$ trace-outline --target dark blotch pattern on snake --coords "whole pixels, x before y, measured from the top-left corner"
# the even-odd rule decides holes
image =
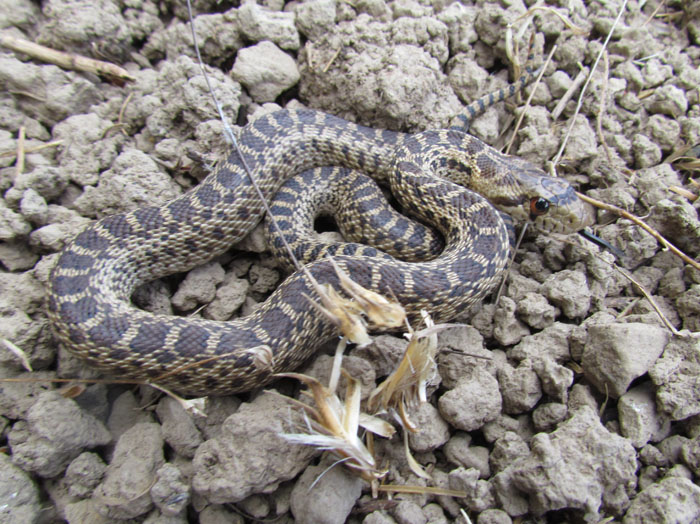
[[[97,221],[80,234],[62,251],[50,281],[48,313],[56,334],[64,346],[93,365],[124,378],[149,379],[160,377],[159,384],[187,394],[223,394],[252,389],[271,381],[274,373],[293,369],[309,357],[321,344],[338,335],[332,324],[308,304],[306,296],[315,297],[315,293],[301,273],[293,273],[253,315],[226,322],[152,314],[135,308],[129,300],[136,286],[144,282],[201,265],[243,238],[261,220],[264,210],[235,152],[198,186],[177,199],[157,207],[147,207]],[[461,186],[469,186],[518,219],[527,219],[530,199],[545,198],[551,204],[549,213],[534,220],[541,228],[566,232],[580,229],[590,222],[591,214],[566,182],[549,177],[527,162],[503,155],[470,136],[457,130],[431,131],[412,135],[366,128],[320,112],[283,110],[258,118],[240,131],[240,146],[266,198],[270,201],[287,179],[313,167],[340,166],[361,171],[389,187],[403,208],[437,230],[446,243],[440,256],[426,262],[404,262],[383,254],[366,259],[366,248],[336,252],[337,264],[361,285],[398,300],[414,319],[423,308],[437,321],[446,321],[484,296],[489,291],[504,266],[508,251],[507,232],[498,212],[483,197]],[[319,260],[307,266],[317,281],[339,288],[337,276],[327,260]]]

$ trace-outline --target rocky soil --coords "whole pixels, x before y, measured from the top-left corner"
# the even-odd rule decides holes
[[[189,415],[177,402],[148,387],[98,383],[67,390],[54,378],[93,379],[99,376],[55,344],[44,313],[45,284],[58,250],[92,219],[173,198],[192,186],[228,151],[219,120],[195,60],[184,2],[167,0],[0,0],[0,34],[33,40],[50,47],[122,64],[136,80],[119,86],[93,74],[68,71],[2,49],[0,53],[0,367],[0,388],[0,521],[16,523],[191,522],[414,523],[475,522],[482,524],[521,522],[700,522],[700,272],[661,246],[636,224],[601,210],[596,232],[623,251],[622,261],[575,237],[527,236],[500,297],[462,315],[465,326],[441,334],[437,377],[428,401],[412,415],[422,430],[409,439],[414,456],[432,475],[430,483],[413,475],[405,460],[401,437],[377,441],[377,459],[389,469],[389,483],[463,489],[466,498],[421,494],[372,498],[367,485],[340,465],[325,472],[333,459],[278,437],[297,416],[291,406],[264,392],[208,399],[206,417]],[[551,8],[522,17],[533,1],[367,0],[264,0],[260,2],[196,1],[198,38],[214,89],[228,118],[240,126],[257,113],[281,107],[313,107],[370,126],[409,131],[446,127],[469,101],[509,83],[506,37],[510,23],[523,50],[533,29],[537,55],[559,46],[525,113],[512,153],[543,166],[555,156],[573,120],[573,127],[558,170],[585,193],[639,215],[695,260],[700,252],[697,174],[668,159],[675,150],[700,143],[700,18],[697,1],[629,1],[582,100],[581,114],[574,116],[582,81],[591,69],[623,1],[550,0]],[[147,310],[223,320],[251,311],[283,278],[258,229],[232,251],[202,267],[142,288],[134,300]],[[381,334],[369,348],[351,350],[343,365],[363,382],[365,393],[391,371],[406,344],[401,338]],[[502,102],[475,121],[470,132],[498,148],[521,110]],[[673,328],[664,325],[641,290],[618,269],[621,265],[645,289]],[[305,372],[326,377],[331,357],[321,354]],[[27,372],[3,340],[23,349],[34,372]],[[298,395],[299,386],[289,379],[273,386],[284,394]],[[16,165],[20,128],[24,129],[24,166]]]

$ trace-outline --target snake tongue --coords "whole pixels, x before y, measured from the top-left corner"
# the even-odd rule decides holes
[[[578,233],[584,238],[592,242],[606,250],[612,253],[617,259],[621,261],[624,257],[624,253],[619,249],[611,244],[607,241],[595,235],[586,229],[581,229]]]

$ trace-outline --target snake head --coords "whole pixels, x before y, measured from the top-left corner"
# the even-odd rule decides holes
[[[501,194],[490,198],[493,204],[519,222],[529,222],[539,231],[567,234],[579,231],[593,224],[595,220],[595,211],[593,206],[581,200],[569,182],[562,178],[552,177],[525,160],[508,156],[508,176],[503,178],[510,180],[503,186],[508,186]]]

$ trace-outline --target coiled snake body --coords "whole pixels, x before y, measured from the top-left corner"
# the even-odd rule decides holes
[[[139,283],[189,269],[213,258],[244,237],[260,220],[264,210],[235,152],[224,162],[198,186],[171,202],[101,219],[79,234],[62,252],[51,277],[48,304],[49,318],[59,339],[71,351],[97,367],[125,377],[159,379],[157,383],[188,394],[222,394],[251,389],[270,381],[274,373],[297,367],[324,342],[338,334],[332,324],[309,305],[307,297],[317,296],[301,273],[292,274],[252,316],[225,322],[151,314],[133,307],[129,298]],[[427,262],[412,263],[381,256],[371,259],[358,256],[358,247],[351,243],[334,249],[336,262],[361,285],[398,300],[413,317],[423,308],[437,321],[444,321],[484,296],[504,266],[508,250],[506,229],[498,213],[483,197],[460,186],[469,186],[518,218],[535,219],[543,227],[565,232],[582,228],[590,221],[590,213],[566,182],[548,177],[528,163],[499,153],[472,137],[456,130],[433,131],[412,135],[366,128],[320,112],[282,110],[259,118],[242,129],[239,139],[243,153],[267,199],[272,199],[286,179],[316,166],[340,166],[360,170],[388,186],[405,209],[441,232],[446,244],[440,256]],[[339,289],[337,276],[328,260],[318,260],[308,266],[315,279]],[[288,219],[283,196],[278,212]]]

